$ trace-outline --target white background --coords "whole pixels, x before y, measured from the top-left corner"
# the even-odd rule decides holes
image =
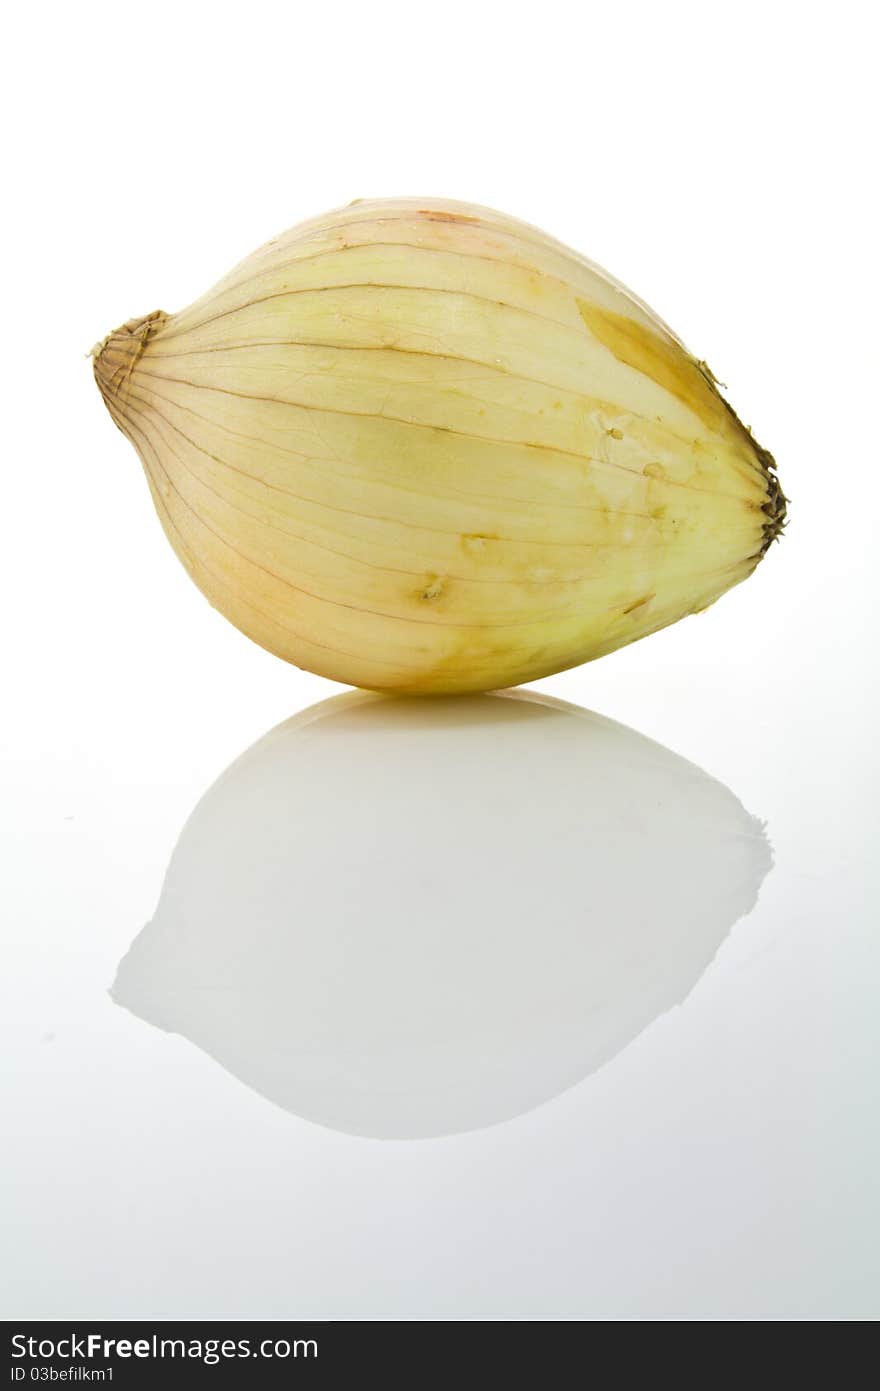
[[[9,24],[2,96],[5,135],[3,537],[3,836],[7,1138],[2,1148],[5,1245],[1,1312],[8,1317],[288,1317],[870,1318],[880,1313],[878,1232],[876,786],[877,478],[876,78],[866,4],[538,4],[203,5],[154,3],[19,7]],[[85,355],[93,342],[133,314],[182,308],[256,245],[294,222],[360,196],[441,194],[495,206],[537,224],[605,266],[654,306],[727,385],[735,407],[777,458],[791,525],[753,577],[709,611],[594,664],[540,683],[539,690],[633,726],[723,781],[767,829],[776,860],[753,913],[735,926],[693,991],[591,1077],[516,1119],[456,1137],[408,1141],[352,1138],[269,1103],[184,1038],[155,1029],[108,999],[117,964],[155,908],[174,841],[201,794],[235,757],[272,726],[340,689],[273,659],[229,627],[193,588],[162,537],[136,457],[105,414]],[[360,886],[373,907],[399,893],[393,844]],[[380,824],[392,794],[378,782],[363,815]]]

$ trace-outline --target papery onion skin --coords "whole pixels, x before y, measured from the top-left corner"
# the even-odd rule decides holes
[[[298,666],[351,685],[398,692],[447,693],[497,689],[536,679],[613,651],[710,604],[750,574],[784,523],[786,506],[771,456],[758,446],[718,391],[713,376],[648,308],[598,268],[530,226],[486,209],[449,201],[406,199],[356,203],[291,230],[254,253],[187,310],[129,321],[93,349],[95,376],[111,415],[139,453],[165,533],[192,578],[216,608],[254,641]]]

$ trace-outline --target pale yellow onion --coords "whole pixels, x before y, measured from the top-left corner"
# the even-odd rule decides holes
[[[598,657],[705,607],[751,573],[784,521],[785,503],[772,463],[719,394],[712,375],[647,307],[598,268],[535,229],[488,209],[436,200],[362,201],[295,228],[257,251],[187,310],[129,321],[93,350],[95,374],[109,411],[141,456],[161,522],[178,556],[211,603],[252,639],[298,666],[353,685],[407,692],[477,691],[517,684]]]

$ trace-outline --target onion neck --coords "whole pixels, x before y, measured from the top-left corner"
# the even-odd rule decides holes
[[[145,316],[130,320],[112,332],[91,350],[95,379],[105,400],[118,404],[124,399],[131,374],[148,341],[170,316],[158,309]]]

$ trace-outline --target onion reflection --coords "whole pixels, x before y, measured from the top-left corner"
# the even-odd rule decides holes
[[[277,727],[235,762],[197,805],[173,853],[156,913],[120,964],[113,999],[150,1023],[188,1037],[248,1085],[287,1110],[341,1131],[373,1137],[417,1138],[484,1127],[532,1109],[593,1072],[690,991],[736,920],[751,910],[772,858],[762,829],[727,788],[673,753],[620,725],[573,707],[521,692],[446,701],[398,701],[360,693],[333,698]]]

